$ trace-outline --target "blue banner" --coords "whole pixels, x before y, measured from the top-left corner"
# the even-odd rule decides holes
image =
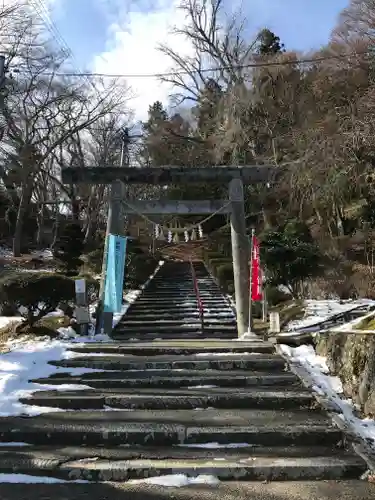
[[[127,237],[110,234],[108,241],[108,246],[106,268],[106,273],[104,295],[104,310],[108,312],[120,312],[122,307],[123,289],[123,285],[126,255]]]

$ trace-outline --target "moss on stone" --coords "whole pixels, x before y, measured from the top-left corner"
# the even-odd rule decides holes
[[[317,352],[327,358],[327,363],[332,374],[339,376],[343,384],[344,391],[346,396],[352,398],[356,403],[360,405],[366,415],[375,414],[375,336],[365,335],[359,335],[340,333],[330,333],[320,337],[316,344]]]

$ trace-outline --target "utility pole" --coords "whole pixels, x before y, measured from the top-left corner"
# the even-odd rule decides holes
[[[108,311],[104,311],[104,297],[107,265],[109,234],[122,235],[124,231],[123,209],[122,204],[123,194],[123,184],[120,180],[116,179],[112,182],[110,189],[110,195],[107,222],[106,235],[104,245],[103,259],[102,268],[98,308],[97,307],[96,334],[100,333],[102,327],[105,334],[110,334],[112,330],[113,320],[113,313]],[[120,164],[119,168],[123,167],[124,159],[128,164],[128,155],[129,133],[126,127],[121,134],[122,143],[121,148]]]
[[[4,94],[6,78],[5,77],[5,65],[6,59],[4,55],[0,55],[0,109],[2,110],[4,109],[5,101],[5,94]],[[0,128],[1,128],[0,133],[0,141],[3,137],[5,129],[5,125],[1,123]]]
[[[247,333],[248,329],[249,313],[249,297],[248,284],[249,270],[248,263],[249,251],[248,238],[246,234],[246,224],[244,208],[244,192],[242,179],[238,178],[233,178],[229,185],[229,197],[231,201],[231,232],[235,296],[237,316],[237,321],[238,335],[241,336]]]

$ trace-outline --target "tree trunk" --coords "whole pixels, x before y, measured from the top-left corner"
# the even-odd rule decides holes
[[[88,203],[86,211],[87,214],[85,232],[85,245],[89,244],[93,242],[95,233],[97,229],[97,221],[99,206],[94,207],[96,206],[94,201],[95,197],[95,193],[94,189],[92,189]]]
[[[44,210],[42,209],[37,215],[37,229],[36,242],[37,246],[39,249],[43,248],[44,242],[44,229],[45,223]]]
[[[13,241],[13,254],[15,258],[21,256],[22,233],[24,220],[26,214],[29,207],[32,193],[32,185],[27,178],[22,185],[21,190],[21,194],[20,201],[18,209],[15,229]]]
[[[58,204],[56,208],[55,222],[53,226],[53,234],[51,246],[51,249],[54,249],[55,246],[59,235],[59,231],[61,219],[61,216]]]

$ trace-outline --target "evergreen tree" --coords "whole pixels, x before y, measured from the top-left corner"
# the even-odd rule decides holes
[[[279,53],[284,52],[284,44],[281,42],[279,37],[269,29],[265,28],[265,29],[261,30],[258,36],[258,40],[257,53],[260,55],[275,55]]]
[[[278,286],[282,285],[288,288],[295,298],[301,294],[303,284],[307,279],[319,275],[321,271],[322,255],[317,245],[314,241],[307,225],[298,221],[291,221],[285,225],[268,231],[261,238],[262,242],[261,246],[262,260],[267,270],[268,280],[271,285]]]
[[[201,135],[206,138],[210,136],[215,130],[218,124],[218,120],[220,119],[220,106],[223,96],[223,91],[220,85],[214,79],[209,79],[206,83],[205,87],[203,88],[196,107],[194,110],[195,115],[197,118],[197,123],[198,129]]]
[[[54,257],[59,261],[62,271],[69,276],[73,276],[77,274],[83,262],[80,258],[84,249],[84,234],[79,223],[75,221],[76,222],[70,222],[63,226],[61,233],[58,237],[53,251]]]

